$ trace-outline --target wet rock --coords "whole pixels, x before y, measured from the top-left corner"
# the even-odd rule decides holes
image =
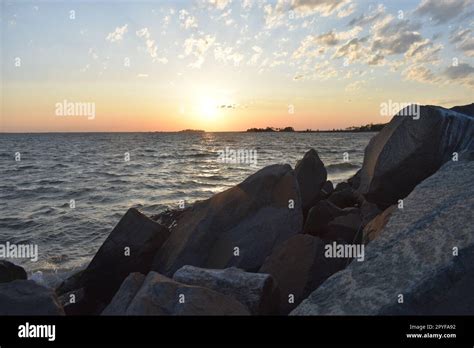
[[[303,212],[307,212],[317,201],[321,190],[326,181],[327,173],[325,166],[314,149],[312,149],[305,153],[303,159],[298,162],[295,167],[295,171],[301,195]]]
[[[25,270],[20,266],[19,266],[7,261],[0,261],[0,283],[2,283],[9,282],[14,280],[21,279],[25,280],[27,279],[27,275]]]
[[[135,296],[143,284],[146,275],[136,272],[130,274],[124,281],[112,300],[102,313],[102,315],[124,315],[128,307]]]

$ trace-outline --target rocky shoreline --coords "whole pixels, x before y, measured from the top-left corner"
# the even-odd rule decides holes
[[[355,176],[335,187],[327,178],[327,172],[315,149],[310,149],[293,169],[289,164],[264,167],[236,186],[181,210],[167,211],[148,217],[134,209],[129,209],[99,249],[87,268],[68,278],[57,289],[50,289],[26,279],[25,271],[10,262],[0,261],[0,315],[322,315],[345,314],[375,315],[398,314],[474,314],[473,290],[474,230],[472,226],[474,155],[474,104],[448,109],[436,106],[421,106],[419,119],[396,115],[370,142],[365,151],[363,166]]]

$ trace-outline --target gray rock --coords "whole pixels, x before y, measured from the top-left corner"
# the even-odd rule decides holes
[[[347,259],[325,258],[325,242],[318,238],[313,236],[300,234],[292,237],[278,247],[274,251],[265,261],[259,272],[271,274],[277,281],[280,291],[280,314],[287,314],[301,302],[309,293],[317,288],[326,279],[334,273],[344,268],[348,261]],[[294,303],[289,302],[289,295],[294,295]]]
[[[362,223],[364,226],[378,215],[384,211],[375,204],[367,201],[368,200],[363,200],[361,205],[360,206],[360,211],[362,218]]]
[[[112,300],[102,313],[102,315],[107,315],[111,316],[116,315],[124,315],[129,305],[143,284],[146,275],[136,272],[130,274],[124,281]]]
[[[276,314],[278,310],[279,292],[275,281],[271,275],[258,273],[250,273],[234,267],[221,270],[209,269],[205,269],[192,266],[184,266],[174,274],[173,279],[181,283],[203,287],[211,289],[226,295],[232,296],[242,303],[246,305],[252,314],[257,315],[263,315]]]
[[[1,260],[3,261],[0,261],[0,283],[10,282],[11,281],[19,279],[23,279],[23,280],[27,279],[27,275],[24,269],[20,266],[18,266],[10,262]]]
[[[356,242],[355,239],[359,231],[362,231],[362,222],[359,212],[351,213],[345,215],[339,216],[331,221],[323,228],[323,232],[321,233],[320,238],[331,241],[342,240],[348,243],[352,243]]]
[[[474,230],[472,224],[472,208],[474,204],[474,188],[472,181],[474,170],[474,162],[461,161],[456,163],[449,161],[438,172],[421,183],[414,190],[404,201],[404,209],[395,209],[391,217],[380,236],[365,247],[365,262],[354,262],[345,269],[330,278],[295,309],[292,315],[365,315],[398,314],[424,315],[437,314],[473,314],[474,272]],[[404,297],[404,303],[398,303],[400,293]],[[459,256],[455,256],[458,249]]]
[[[320,193],[321,199],[326,199],[333,193],[334,189],[333,183],[329,180],[327,181],[326,181],[321,189],[321,191]]]
[[[301,194],[302,206],[304,212],[307,212],[317,201],[321,190],[326,181],[327,176],[327,172],[315,149],[310,149],[304,156],[302,160],[298,161],[295,167],[295,171]]]
[[[120,286],[123,281],[130,273],[137,272],[146,274],[150,269],[153,258],[155,254],[169,236],[169,231],[164,227],[139,212],[139,211],[131,207],[110,234],[80,277],[79,285],[85,289],[86,297],[90,298],[105,304],[109,303],[111,299]]]
[[[66,315],[84,315],[90,313],[86,309],[87,307],[85,297],[85,293],[83,288],[79,288],[63,294],[58,298],[60,303],[63,308]]]
[[[365,150],[364,162],[360,175],[360,183],[358,190],[370,201],[384,208],[396,203],[398,199],[406,197],[413,190],[416,185],[437,171],[441,165],[452,158],[454,152],[460,152],[465,149],[474,147],[474,118],[461,113],[435,106],[421,106],[419,120],[406,116],[394,116],[390,122],[375,136],[371,139]]]
[[[337,189],[331,194],[327,200],[335,205],[341,209],[345,208],[358,206],[362,203],[363,197],[356,191],[351,188],[344,186],[337,190]]]
[[[58,299],[53,290],[38,284],[31,280],[15,280],[7,283],[0,283],[0,315],[14,315],[18,316],[23,315],[33,316],[48,315],[64,315],[64,311],[60,304]]]
[[[306,234],[310,234],[316,236],[320,235],[324,230],[328,223],[334,219],[338,216],[344,215],[348,212],[339,208],[332,203],[326,200],[324,200],[319,202],[313,207],[309,210],[308,216],[305,223],[303,232]]]
[[[474,116],[474,103],[473,103],[465,105],[452,107],[450,110],[451,110],[465,114],[470,116]]]
[[[156,255],[152,269],[169,276],[184,265],[191,265],[199,267],[220,269],[234,266],[249,271],[255,271],[259,269],[264,260],[271,252],[274,247],[295,234],[301,232],[302,222],[301,200],[295,174],[289,165],[273,165],[264,168],[251,176],[237,186],[215,195],[207,200],[196,203],[179,217],[170,237]],[[289,200],[294,200],[294,207],[290,208]]]
[[[382,232],[389,220],[391,215],[396,208],[395,204],[394,206],[391,206],[378,215],[373,218],[364,228],[362,235],[362,243],[367,244],[378,237]]]
[[[230,296],[224,295],[213,290],[201,287],[182,284],[152,271],[146,277],[141,287],[127,308],[125,315],[249,315],[248,309],[234,298]]]

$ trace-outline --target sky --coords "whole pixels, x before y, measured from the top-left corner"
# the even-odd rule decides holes
[[[395,1],[317,0],[273,0],[121,1],[1,1],[1,109],[0,132],[77,132],[174,131],[185,129],[203,129],[209,131],[239,131],[254,127],[293,127],[297,129],[329,129],[388,122],[391,116],[381,115],[381,105],[385,103],[405,103],[434,104],[448,107],[474,102],[474,0],[399,0]]]

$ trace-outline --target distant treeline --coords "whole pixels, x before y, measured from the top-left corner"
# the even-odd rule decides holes
[[[293,127],[277,128],[273,127],[259,128],[250,128],[245,132],[377,132],[381,130],[386,124],[368,124],[361,126],[354,126],[343,129],[321,130],[316,130],[308,129],[300,131],[295,131]]]

